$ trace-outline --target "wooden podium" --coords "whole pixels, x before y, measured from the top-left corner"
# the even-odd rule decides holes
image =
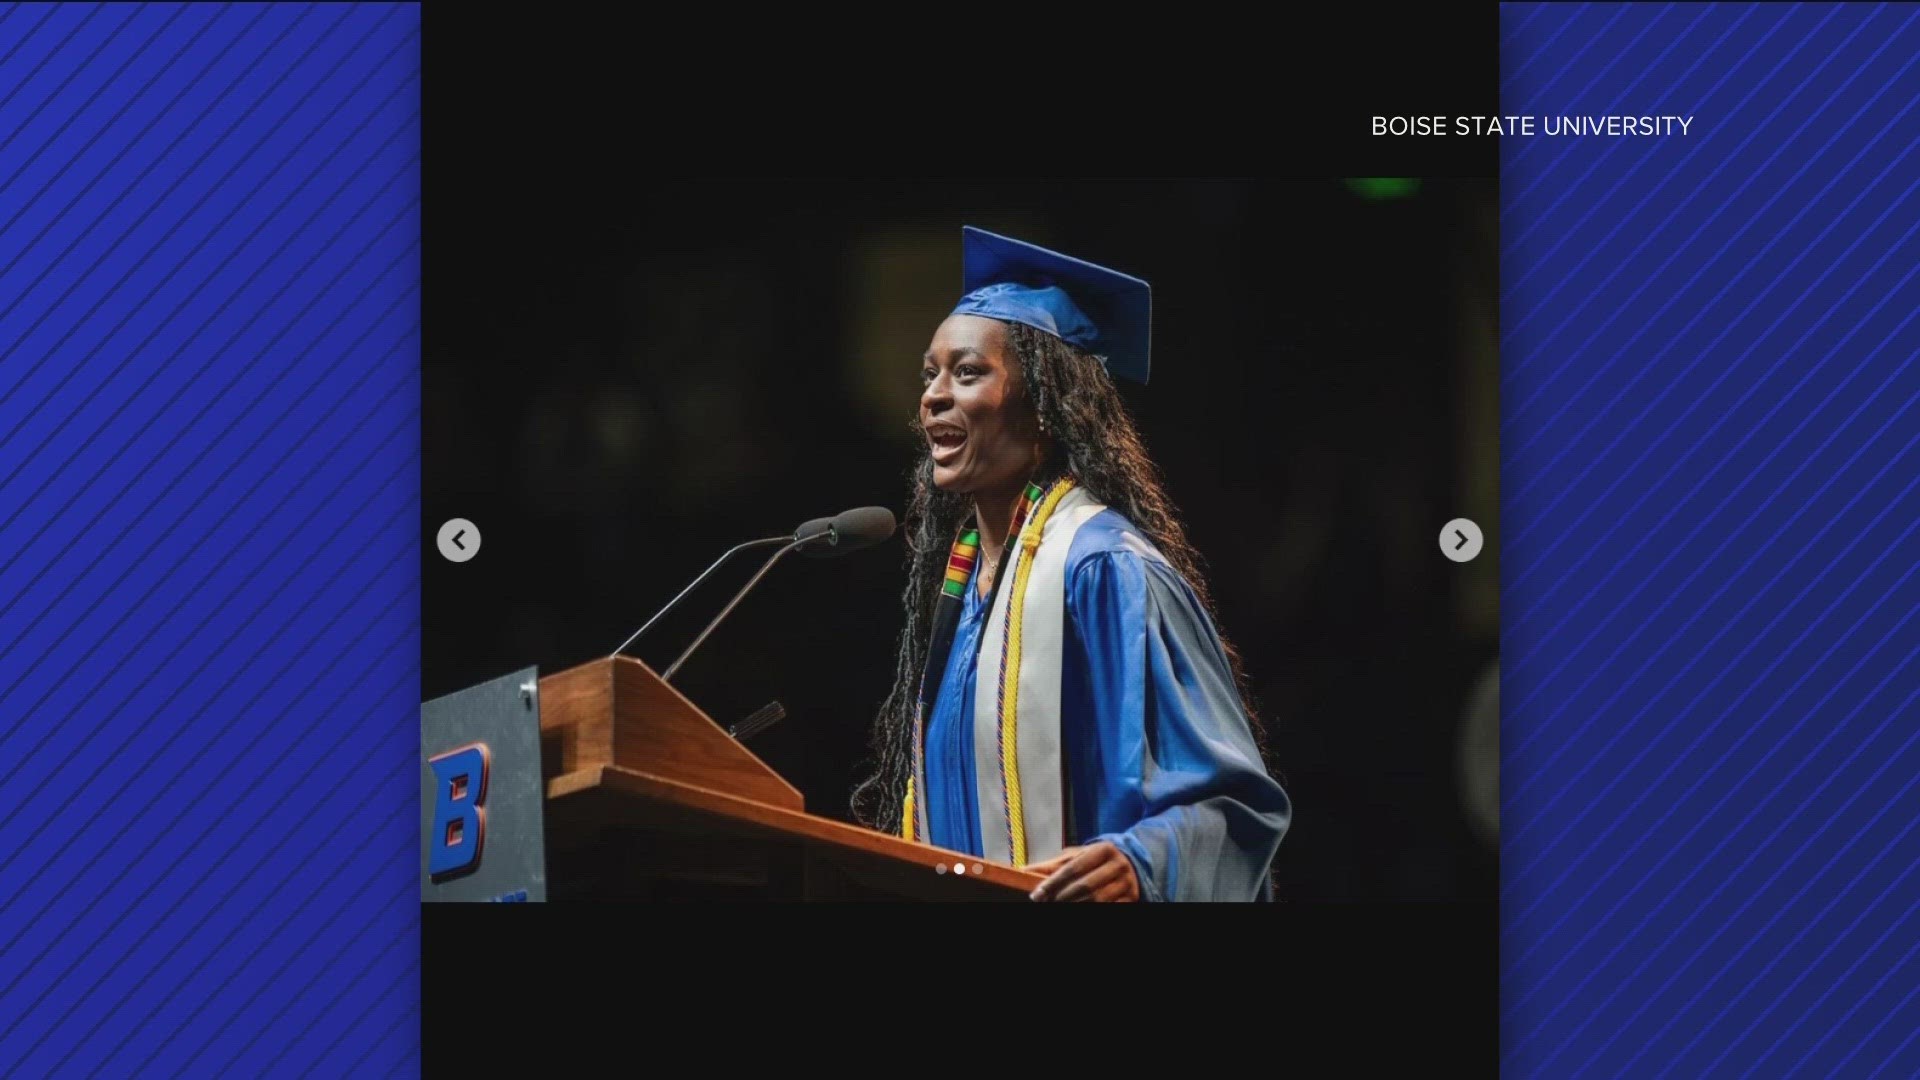
[[[543,677],[538,686],[549,901],[674,899],[993,900],[1025,901],[1040,876],[806,813],[801,794],[637,659],[616,656]]]

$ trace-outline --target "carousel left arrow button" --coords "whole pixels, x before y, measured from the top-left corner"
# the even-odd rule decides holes
[[[481,540],[479,530],[470,520],[459,518],[447,520],[440,528],[437,537],[437,545],[441,554],[450,561],[458,563],[470,560],[478,553]]]

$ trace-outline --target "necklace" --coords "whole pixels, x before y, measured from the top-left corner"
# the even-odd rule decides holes
[[[1016,504],[1010,522],[1010,526],[1003,540],[1000,550],[988,564],[986,581],[991,581],[996,573],[998,564],[1005,552],[1019,542],[1028,515],[1043,496],[1043,489],[1033,482],[1028,482]]]
[[[989,589],[996,573],[999,561],[1005,550],[1005,545],[1003,544],[1001,551],[985,561],[981,580]]]

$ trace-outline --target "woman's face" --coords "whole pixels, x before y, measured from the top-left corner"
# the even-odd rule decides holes
[[[978,316],[956,315],[941,323],[923,360],[922,375],[924,387],[918,414],[934,460],[934,483],[943,490],[969,494],[996,493],[1019,487],[1041,460],[1034,413],[1024,395],[1003,322]]]

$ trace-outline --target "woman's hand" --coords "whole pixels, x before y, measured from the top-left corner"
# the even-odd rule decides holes
[[[1025,867],[1028,872],[1046,875],[1046,879],[1029,894],[1034,901],[1085,902],[1134,902],[1140,899],[1140,888],[1131,860],[1113,844],[1105,841],[1086,846],[1066,848],[1054,857]]]

